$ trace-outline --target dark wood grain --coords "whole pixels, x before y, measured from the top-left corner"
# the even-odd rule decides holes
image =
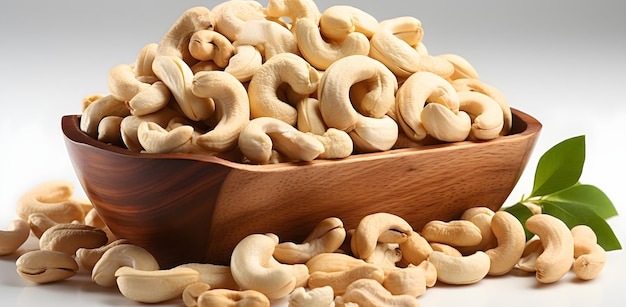
[[[231,251],[239,240],[252,233],[272,232],[278,234],[281,241],[301,241],[321,219],[332,216],[341,217],[347,229],[353,228],[364,215],[376,212],[389,212],[403,217],[417,230],[432,219],[447,220],[458,218],[465,209],[483,205],[495,210],[500,208],[516,184],[527,163],[542,126],[535,118],[514,109],[514,125],[511,134],[488,142],[463,142],[357,155],[334,161],[317,160],[309,163],[285,163],[274,165],[251,165],[232,162],[217,157],[188,154],[142,154],[99,142],[82,133],[79,128],[79,115],[63,116],[62,125],[67,149],[79,180],[88,196],[113,233],[151,251],[164,268],[189,261],[228,264]]]

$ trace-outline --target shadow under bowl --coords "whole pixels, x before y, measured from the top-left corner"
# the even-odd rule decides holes
[[[339,217],[347,230],[354,228],[360,219],[369,214],[383,211],[405,218],[417,231],[430,220],[449,220],[457,218],[469,207],[484,206],[496,210],[501,207],[517,183],[529,159],[542,126],[535,118],[518,110],[513,110],[513,126],[510,134],[487,142],[468,141],[355,155],[339,160],[317,160],[306,163],[283,163],[271,165],[249,165],[226,160],[219,157],[195,154],[154,154],[140,153],[97,141],[81,131],[79,127],[80,115],[67,115],[62,117],[62,127],[68,152],[79,181],[97,211],[114,234],[150,251],[163,268],[193,262],[229,264],[231,251],[241,239],[252,233],[276,233],[282,241],[301,242],[324,217]]]

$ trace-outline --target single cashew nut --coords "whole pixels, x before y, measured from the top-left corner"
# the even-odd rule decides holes
[[[227,73],[219,71],[209,71],[207,72],[199,72],[194,77],[191,90],[196,96],[213,100],[216,108],[216,114],[220,116],[219,121],[211,131],[207,132],[196,138],[196,143],[203,148],[210,151],[223,152],[232,149],[237,145],[239,134],[245,125],[249,124],[250,112],[250,106],[247,92],[243,85],[233,76]]]
[[[189,46],[189,51],[194,58],[201,61],[213,61],[217,66],[222,68],[226,67],[235,50],[228,38],[216,31],[210,30],[201,30],[196,32],[191,36]]]
[[[239,136],[238,143],[240,149],[244,155],[251,161],[255,163],[268,163],[272,156],[272,149],[274,149],[291,161],[311,161],[319,156],[325,149],[322,143],[313,136],[299,131],[294,127],[281,120],[270,117],[260,117],[251,120],[242,130]]]
[[[62,252],[45,250],[36,250],[27,252],[21,256],[16,260],[17,272],[22,278],[37,283],[48,283],[63,280],[72,277],[77,273],[79,268],[78,264],[73,256]]]
[[[343,295],[336,298],[335,303],[337,307],[348,306],[348,303],[355,303],[362,307],[387,306],[407,306],[420,307],[419,303],[416,297],[409,295],[394,295],[384,288],[383,285],[375,280],[367,279],[361,279],[354,282],[348,287]]]
[[[288,297],[288,307],[327,307],[331,305],[333,301],[334,297],[334,293],[332,287],[328,286],[321,287],[307,290],[303,287],[299,287],[290,293]]]
[[[421,115],[423,124],[426,131],[436,139],[446,142],[458,142],[467,139],[471,131],[471,118],[466,112],[462,111],[454,112],[442,104],[430,103],[424,107]]]
[[[188,9],[182,13],[160,40],[156,52],[155,59],[161,56],[174,56],[184,61],[187,65],[191,65],[195,60],[191,55],[188,48],[191,37],[195,32],[203,30],[209,30],[213,28],[212,16],[208,8],[199,6]],[[156,77],[163,78],[155,71]]]
[[[354,129],[359,121],[359,114],[369,117],[382,118],[395,104],[395,92],[399,88],[394,74],[378,61],[363,55],[351,55],[338,60],[331,65],[323,74],[318,87],[319,108],[325,123],[330,127],[349,132]],[[355,100],[351,98],[357,96]]]
[[[321,221],[304,240],[301,245],[291,242],[283,242],[278,244],[275,248],[273,256],[280,262],[288,264],[305,263],[314,256],[321,253],[334,252],[339,248],[345,239],[346,235],[346,231],[343,227],[343,223],[339,218],[331,217]]]
[[[171,120],[176,117],[181,116],[181,114],[171,108],[167,107],[154,113],[141,116],[130,115],[123,118],[120,124],[120,128],[122,139],[127,148],[132,151],[139,152],[144,149],[140,144],[138,134],[139,126],[144,122],[153,122],[162,127],[166,127]]]
[[[489,257],[491,261],[489,275],[503,275],[512,270],[519,261],[523,254],[526,242],[525,231],[523,226],[517,218],[511,214],[505,211],[498,211],[493,216],[491,223],[491,227],[498,244],[497,247],[484,251]]]
[[[571,232],[565,223],[556,217],[546,214],[532,215],[527,219],[525,224],[527,229],[538,236],[542,243],[544,250],[537,258],[535,264],[537,280],[543,283],[550,283],[555,282],[562,278],[571,268],[574,257],[574,247],[573,238]]]
[[[121,245],[113,246],[105,251],[93,267],[91,276],[93,281],[98,285],[108,287],[115,285],[115,275],[117,270],[122,267],[131,267],[139,270],[150,271],[158,270],[160,267],[157,261],[148,251],[141,247],[130,244],[119,244]]]
[[[590,280],[596,278],[603,269],[606,263],[606,252],[597,242],[597,238],[593,230],[588,225],[577,225],[571,229],[574,242],[574,254],[575,260],[572,269],[577,277],[583,280]]]
[[[490,259],[488,255],[481,251],[478,251],[472,255],[459,257],[446,255],[442,252],[434,251],[428,256],[428,261],[434,265],[437,271],[437,279],[442,282],[449,284],[457,285],[470,284],[475,283],[481,280],[488,274],[490,266]]]
[[[117,239],[103,246],[95,248],[80,248],[76,251],[75,255],[77,260],[81,267],[91,272],[96,264],[101,258],[104,253],[108,250],[115,246],[128,243],[128,241],[124,239]]]
[[[324,37],[332,41],[340,42],[347,38],[350,33],[357,32],[364,34],[369,40],[379,29],[379,24],[377,19],[368,13],[355,7],[346,5],[335,5],[326,9],[322,14],[320,18],[319,25],[320,31]]]
[[[353,32],[349,34],[340,42],[330,42],[326,41],[320,32],[318,25],[314,20],[307,18],[299,18],[295,24],[295,33],[297,40],[297,46],[303,57],[316,68],[320,70],[325,70],[333,63],[342,58],[352,55],[360,55],[367,56],[370,49],[370,43],[368,37],[359,32]]]
[[[170,97],[170,93],[168,88],[163,82],[157,81],[151,84],[138,80],[133,66],[125,64],[120,64],[113,67],[108,74],[108,88],[114,99],[125,102],[132,115],[143,115],[152,113],[164,107],[169,103]]]
[[[148,153],[164,153],[187,152],[192,143],[194,132],[194,127],[185,125],[177,127],[169,131],[156,123],[150,122],[141,122],[137,129],[137,135],[139,143]]]
[[[353,141],[354,149],[359,152],[368,152],[385,151],[390,149],[397,143],[399,130],[397,122],[389,116],[386,115],[380,118],[377,118],[358,115],[358,120],[355,125],[353,130],[347,132]]]
[[[234,55],[230,58],[229,63],[224,69],[224,71],[231,74],[241,82],[247,82],[261,69],[263,62],[263,56],[257,48],[251,45],[240,45],[235,47]]]
[[[49,250],[63,252],[73,256],[79,248],[95,248],[103,246],[108,242],[107,234],[101,229],[82,224],[66,223],[62,223],[53,226],[46,230],[42,235],[39,241],[39,246],[41,250]]]
[[[124,146],[123,141],[121,133],[121,123],[124,117],[118,116],[105,116],[100,122],[97,129],[97,137],[98,141],[105,143],[113,144],[119,146]]]
[[[137,56],[135,63],[135,73],[138,79],[145,78],[156,78],[152,69],[152,62],[153,62],[157,52],[158,44],[156,43],[149,43],[144,46],[140,51]]]
[[[29,236],[31,231],[28,222],[22,219],[17,219],[12,221],[9,225],[7,230],[0,230],[0,256],[8,255],[14,252],[25,243]]]
[[[248,88],[248,92],[250,108],[250,114],[252,118],[265,117],[272,117],[282,120],[291,125],[295,126],[297,122],[297,112],[295,106],[298,101],[304,99],[317,90],[319,79],[319,75],[317,71],[303,59],[296,55],[289,53],[282,53],[266,61],[258,72],[251,78]],[[279,86],[286,83],[295,93],[299,94],[296,101],[281,101],[277,94]]]
[[[243,291],[227,289],[210,289],[201,294],[198,298],[197,303],[197,307],[223,306],[228,307],[246,306],[255,307],[270,307],[270,301],[263,293],[253,290],[241,290]]]
[[[512,115],[510,106],[507,99],[501,91],[495,87],[477,79],[467,78],[463,78],[452,81],[453,86],[457,92],[466,91],[473,91],[482,93],[492,98],[499,104],[502,109],[503,115],[503,128],[501,134],[505,135],[509,133],[512,126]]]
[[[83,221],[84,217],[84,211],[81,204],[77,199],[71,198],[74,192],[74,185],[70,182],[59,180],[52,180],[40,184],[23,194],[18,201],[16,207],[17,215],[24,220],[28,220],[29,215],[36,213],[41,213],[58,223],[69,223],[73,221]]]
[[[252,234],[241,240],[235,247],[231,255],[231,270],[233,277],[242,290],[255,290],[264,294],[270,299],[277,299],[285,296],[295,289],[296,287],[303,286],[308,278],[308,268],[303,264],[288,265],[279,263],[272,255],[279,240],[277,236],[273,234]]]
[[[460,105],[460,109],[468,114],[472,120],[472,124],[469,137],[472,139],[481,140],[487,140],[494,139],[501,135],[504,124],[502,110],[499,104],[493,99],[485,94],[469,91],[462,91],[458,93]]]
[[[407,240],[414,231],[407,221],[396,215],[382,212],[367,215],[360,220],[351,239],[351,248],[354,255],[359,258],[364,259],[368,258],[374,251],[378,243],[401,243]]]
[[[480,243],[482,239],[482,235],[480,229],[475,224],[470,221],[464,220],[454,220],[447,222],[434,220],[425,224],[421,232],[423,237],[430,242],[434,242],[446,244],[453,246],[471,246]]]
[[[145,271],[125,266],[120,268],[115,272],[116,282],[121,293],[126,297],[134,301],[145,303],[157,303],[167,301],[181,296],[185,288],[189,285],[198,282],[200,274],[195,270],[188,268],[174,268],[166,270]]]
[[[385,274],[384,269],[380,266],[368,263],[365,263],[361,265],[353,267],[345,271],[330,272],[318,271],[310,273],[310,276],[308,280],[308,287],[313,289],[321,287],[330,286],[333,290],[335,296],[343,294],[351,283],[360,279],[369,279],[374,280],[379,283],[383,282]]]
[[[344,158],[349,156],[353,153],[354,149],[354,144],[350,135],[344,131],[333,128],[330,128],[325,132],[320,135],[315,134],[311,134],[322,143],[324,147],[324,152],[319,155],[318,158],[325,159],[337,159]]]
[[[216,288],[238,290],[239,288],[232,275],[231,268],[228,266],[222,265],[218,265],[206,263],[188,263],[177,266],[182,267],[194,269],[200,273],[200,277],[199,282],[207,284],[212,288]]]
[[[429,254],[433,251],[431,246],[428,241],[417,232],[413,231],[407,240],[399,244],[399,247],[402,253],[403,260],[409,264],[418,265],[427,259]]]

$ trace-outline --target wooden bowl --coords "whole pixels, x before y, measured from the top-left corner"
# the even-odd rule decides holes
[[[418,231],[429,220],[448,220],[457,218],[469,207],[485,206],[495,210],[500,208],[516,184],[526,165],[542,126],[535,118],[513,109],[513,127],[510,134],[487,142],[462,142],[355,155],[339,160],[304,163],[284,163],[273,165],[250,165],[233,162],[218,157],[193,154],[150,154],[134,152],[94,140],[79,129],[80,115],[68,115],[61,118],[65,143],[79,181],[91,201],[113,233],[152,252],[164,268],[187,262],[229,263],[231,251],[242,238],[253,233],[276,233],[282,241],[300,242],[322,219],[333,216],[342,219],[346,229],[354,228],[361,218],[375,212],[393,213],[405,219]]]

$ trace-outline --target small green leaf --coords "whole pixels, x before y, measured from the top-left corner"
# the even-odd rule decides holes
[[[587,225],[593,229],[598,239],[598,244],[603,247],[606,251],[617,250],[622,248],[620,243],[615,234],[611,228],[601,216],[587,206],[575,203],[571,203],[567,205],[542,200],[540,203],[543,209],[543,213],[549,214],[562,220],[570,229],[577,225]]]
[[[538,163],[535,175],[533,189],[530,197],[546,195],[551,194],[569,187],[577,183],[582,173],[585,157],[585,136],[583,135],[565,140],[552,147],[542,155]]]
[[[555,193],[554,193],[542,198],[544,200],[554,203],[560,203],[564,205],[570,204],[572,203],[586,206],[593,210],[601,217],[605,219],[615,216],[618,214],[616,209],[611,201],[603,191],[593,185],[579,184]]]
[[[520,202],[519,202],[514,205],[509,207],[503,208],[503,210],[508,212],[515,216],[521,223],[524,227],[525,232],[527,241],[532,238],[534,234],[526,229],[525,225],[526,221],[529,217],[533,215],[532,211],[525,205]]]

